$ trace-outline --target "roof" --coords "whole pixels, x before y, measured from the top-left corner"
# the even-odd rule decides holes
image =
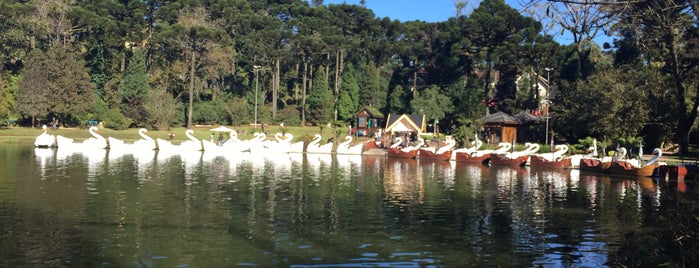
[[[533,124],[540,123],[543,121],[541,117],[540,116],[536,116],[528,112],[524,111],[523,111],[513,116],[515,120],[519,122],[521,124]]]
[[[498,113],[491,114],[485,117],[484,119],[484,123],[487,124],[519,124],[519,121],[513,117],[503,112],[496,112]]]
[[[370,117],[375,118],[379,118],[383,119],[384,117],[384,115],[377,109],[373,107],[365,107],[357,113],[359,114],[363,111],[366,111],[369,115]]]
[[[426,130],[426,121],[424,115],[410,115],[404,114],[400,115],[396,114],[389,114],[386,124],[385,132],[390,132],[392,131],[397,132],[406,132],[410,131],[423,132]]]

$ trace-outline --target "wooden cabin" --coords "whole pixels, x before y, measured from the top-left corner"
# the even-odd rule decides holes
[[[355,127],[351,129],[353,135],[361,136],[374,137],[377,132],[383,127],[384,123],[384,115],[376,109],[372,107],[365,107],[357,113],[355,123]]]
[[[513,144],[517,142],[517,128],[519,124],[519,121],[513,117],[503,112],[498,112],[493,114],[492,114],[485,117],[483,126],[484,128],[486,142],[490,144],[497,144],[500,142],[508,142]]]

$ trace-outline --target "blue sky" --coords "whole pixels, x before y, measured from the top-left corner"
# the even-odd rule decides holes
[[[365,0],[367,8],[372,10],[377,18],[382,18],[387,17],[391,19],[396,19],[402,22],[408,21],[419,20],[430,22],[443,22],[456,15],[456,12],[453,0]],[[359,5],[360,0],[324,0],[324,4],[342,4],[342,3]],[[480,1],[467,1],[467,5],[462,12],[467,15],[480,4]],[[560,44],[568,44],[572,42],[572,38],[567,33],[563,35],[558,35],[554,37]],[[520,6],[517,4],[518,0],[504,0],[511,6],[516,9],[520,10]],[[600,43],[606,41],[610,41],[610,37],[599,36],[596,40]],[[312,1],[308,0],[309,4]]]
[[[420,20],[428,22],[440,22],[445,21],[450,17],[455,16],[455,8],[452,0],[365,0],[367,8],[372,10],[376,16],[380,18],[387,17],[391,19],[396,19],[403,22],[405,21]],[[360,0],[325,0],[323,4],[340,4],[342,3],[359,5]]]

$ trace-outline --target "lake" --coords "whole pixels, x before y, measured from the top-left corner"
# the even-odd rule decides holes
[[[388,266],[392,267],[573,266],[577,267],[669,265],[690,264],[697,259],[697,238],[682,235],[697,234],[697,196],[694,181],[653,178],[622,178],[571,170],[489,166],[451,162],[437,162],[369,156],[240,153],[224,155],[201,153],[180,154],[149,151],[122,153],[99,150],[80,152],[57,149],[38,149],[25,145],[0,145],[0,266],[5,267],[214,267],[248,266],[323,267]]]

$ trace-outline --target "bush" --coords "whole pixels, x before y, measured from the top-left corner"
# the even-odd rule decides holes
[[[300,114],[297,108],[289,106],[285,107],[287,108],[282,109],[277,112],[277,120],[279,123],[283,122],[288,126],[297,126],[301,124],[300,119]]]
[[[116,108],[112,108],[102,115],[100,119],[105,127],[117,130],[121,130],[126,129],[132,124],[132,120],[126,117]]]
[[[198,102],[193,105],[192,119],[193,123],[204,124],[228,124],[227,113],[225,107],[219,102]]]

